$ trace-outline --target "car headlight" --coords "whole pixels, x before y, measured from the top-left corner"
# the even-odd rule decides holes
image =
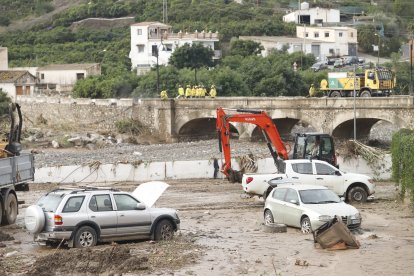
[[[356,213],[356,214],[350,216],[351,219],[357,219],[361,218],[361,217],[360,213]]]
[[[333,217],[328,215],[322,215],[318,217],[319,221],[325,221],[325,222],[329,221],[333,219]]]

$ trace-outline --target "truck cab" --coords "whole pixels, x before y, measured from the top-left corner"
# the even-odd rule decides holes
[[[297,133],[295,137],[295,142],[293,154],[293,159],[316,159],[325,161],[338,168],[333,139],[330,135],[326,134],[318,133],[305,133],[301,134]]]

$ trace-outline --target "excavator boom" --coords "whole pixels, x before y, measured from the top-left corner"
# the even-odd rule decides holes
[[[267,142],[268,147],[277,166],[277,161],[278,157],[284,160],[288,160],[288,153],[284,144],[280,137],[279,133],[270,116],[264,111],[241,109],[235,109],[232,111],[240,112],[235,114],[226,114],[223,108],[217,108],[216,112],[217,116],[216,124],[216,128],[219,138],[220,151],[223,152],[225,162],[223,163],[222,172],[233,182],[239,181],[240,176],[234,176],[234,172],[231,167],[230,132],[230,122],[237,122],[254,124],[261,129]],[[276,148],[276,153],[272,146],[272,145]]]

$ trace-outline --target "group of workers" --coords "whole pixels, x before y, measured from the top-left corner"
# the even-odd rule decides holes
[[[204,98],[207,96],[214,98],[217,96],[217,91],[215,85],[211,85],[209,92],[207,92],[207,89],[202,85],[193,85],[195,86],[187,85],[185,90],[181,84],[178,89],[178,94],[176,98],[176,99],[185,98]],[[165,100],[168,99],[168,95],[167,90],[162,90],[160,94],[161,99]]]

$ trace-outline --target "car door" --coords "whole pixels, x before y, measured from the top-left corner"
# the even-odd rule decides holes
[[[274,220],[277,223],[284,223],[284,218],[283,216],[285,203],[284,199],[286,192],[287,188],[275,188],[267,200],[270,200],[270,208],[272,212]]]
[[[294,226],[299,227],[300,225],[300,219],[302,214],[302,210],[300,205],[299,198],[297,191],[291,188],[288,188],[286,192],[283,215],[284,217],[284,224],[291,226]],[[293,201],[295,202],[297,203],[293,203]]]
[[[342,188],[344,184],[344,177],[341,172],[334,167],[329,164],[318,161],[314,161],[316,173],[316,182],[315,184],[324,186],[332,190],[336,193],[339,194],[342,192]]]
[[[309,161],[304,161],[306,162],[291,163],[292,169],[295,173],[292,175],[288,175],[288,178],[291,178],[296,184],[296,182],[302,184],[308,184],[312,185],[315,184],[315,175],[314,177],[313,172],[312,163]]]
[[[148,208],[142,210],[138,210],[137,206],[140,202],[130,195],[122,193],[114,193],[113,195],[117,210],[117,217],[118,221],[117,230],[117,234],[131,235],[135,235],[140,234],[146,235],[150,233],[151,223],[151,217]]]
[[[93,195],[90,199],[88,206],[88,211],[89,220],[93,221],[100,227],[101,231],[101,236],[111,236],[116,234],[117,230],[117,214],[115,210],[114,212],[113,204],[111,199],[110,194],[99,194],[97,195]]]

